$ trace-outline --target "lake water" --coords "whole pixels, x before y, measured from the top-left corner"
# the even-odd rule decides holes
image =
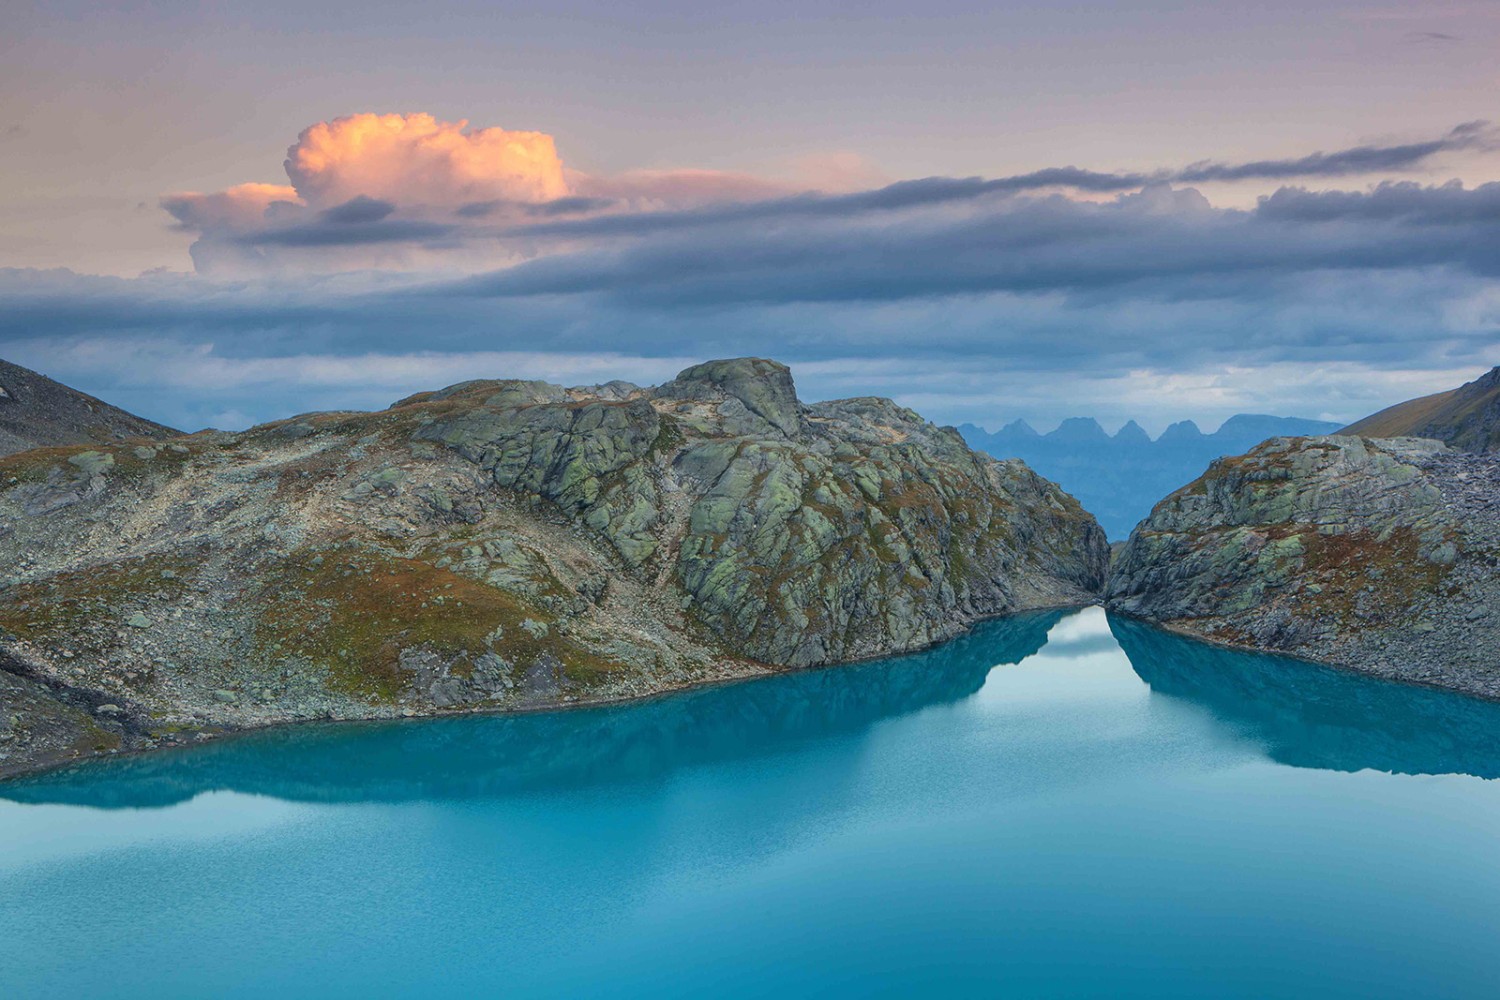
[[[632,706],[523,717],[493,717],[288,729],[0,785],[0,998],[624,996],[1407,997],[1496,997],[1500,980],[1500,705],[1383,683],[1305,664],[1208,648],[1090,610],[990,622],[963,639],[922,655],[697,691]]]

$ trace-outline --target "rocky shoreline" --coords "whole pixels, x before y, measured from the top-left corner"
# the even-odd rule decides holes
[[[388,713],[269,720],[240,725],[153,728],[149,719],[114,711],[93,692],[56,685],[21,673],[13,661],[0,656],[0,704],[15,705],[27,729],[27,755],[6,754],[7,744],[20,741],[2,739],[7,731],[0,725],[0,782],[65,770],[97,760],[151,755],[265,731],[315,725],[409,722],[449,718],[528,715],[637,705],[676,695],[780,675],[857,667],[897,657],[933,653],[969,636],[979,625],[1012,620],[1023,622],[1030,616],[1073,611],[1096,605],[1066,604],[1001,614],[976,620],[951,636],[896,654],[880,654],[804,668],[775,667],[758,662],[725,660],[717,674],[665,685],[657,689],[615,696],[582,697],[555,704],[514,707],[472,705],[441,708],[431,706]],[[11,718],[12,734],[18,720]]]
[[[1500,696],[1500,460],[1452,450],[1433,440],[1327,437],[1271,440],[1243,456],[1219,460],[1202,477],[1165,499],[1132,535],[1113,563],[1106,604],[1111,611],[1149,621],[1193,637],[1242,648],[1285,654],[1403,682],[1417,683],[1490,699]]]

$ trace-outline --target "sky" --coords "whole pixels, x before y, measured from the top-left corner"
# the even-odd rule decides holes
[[[1180,418],[1211,428],[1236,411],[1344,419],[1477,377],[1500,356],[1500,3],[1205,2],[901,3],[766,0],[756,4],[558,0],[542,3],[21,3],[9,4],[0,41],[0,355],[179,428],[238,427],[312,409],[381,407],[409,393],[475,377],[539,377],[579,385],[618,377],[651,384],[703,359],[756,353],[790,363],[804,399],[886,394],[940,422],[998,426],[1019,416],[1044,429],[1071,415],[1094,415],[1111,428],[1133,417],[1153,432]]]

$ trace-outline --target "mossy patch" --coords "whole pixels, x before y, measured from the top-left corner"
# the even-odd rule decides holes
[[[60,469],[67,478],[86,480],[95,471],[112,481],[132,481],[155,472],[176,474],[192,453],[178,442],[165,443],[148,439],[131,439],[126,441],[111,441],[108,446],[85,444],[34,449],[0,458],[0,487],[13,479],[20,483],[44,483]]]
[[[623,667],[619,663],[600,657],[557,630],[554,616],[521,597],[422,561],[350,547],[322,553],[321,562],[307,551],[289,561],[261,596],[264,607],[258,640],[265,648],[278,641],[284,653],[300,656],[326,668],[332,689],[374,701],[392,701],[402,694],[408,681],[399,665],[402,650],[424,646],[447,658],[470,658],[492,652],[523,667],[546,655],[557,658],[569,678],[585,686]],[[545,632],[524,627],[527,620],[548,626]]]
[[[60,573],[47,578],[7,588],[0,603],[0,628],[17,636],[39,642],[54,642],[72,637],[98,623],[123,624],[136,605],[146,600],[168,600],[178,598],[186,588],[184,579],[194,566],[190,556],[175,553],[159,556],[138,558],[86,569]]]
[[[1363,600],[1373,607],[1389,609],[1411,606],[1414,596],[1437,595],[1451,567],[1421,558],[1418,534],[1409,527],[1393,528],[1385,539],[1368,530],[1330,534],[1308,531],[1300,534],[1304,551],[1303,564],[1308,580],[1322,589],[1313,592],[1304,588],[1301,599],[1316,616],[1335,619],[1351,627]]]

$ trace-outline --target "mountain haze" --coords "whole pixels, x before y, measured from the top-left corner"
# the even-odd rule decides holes
[[[1191,419],[1172,424],[1154,441],[1133,419],[1111,437],[1093,418],[1069,418],[1049,434],[1040,434],[1020,419],[993,433],[970,423],[958,427],[969,445],[999,458],[1016,458],[1059,484],[1093,513],[1112,540],[1124,539],[1159,499],[1198,476],[1214,458],[1241,452],[1271,437],[1325,434],[1338,429],[1335,423],[1300,418],[1242,414],[1229,418],[1215,433],[1205,435]]]

